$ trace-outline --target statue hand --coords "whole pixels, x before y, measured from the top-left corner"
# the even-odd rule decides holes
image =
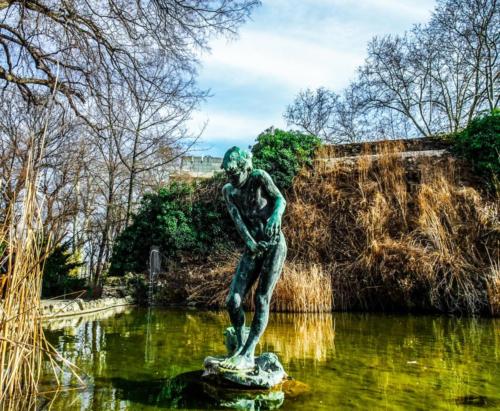
[[[252,241],[247,243],[247,247],[251,254],[257,254],[259,250],[258,249],[258,244],[254,241]]]
[[[260,241],[257,243],[253,242],[246,245],[251,253],[257,255],[262,253],[268,250],[271,244],[269,242],[265,241]]]
[[[267,236],[271,239],[272,239],[278,236],[281,229],[281,218],[277,216],[273,215],[268,219],[266,226],[265,232]]]
[[[270,245],[270,243],[266,241],[259,241],[257,245],[258,251],[259,252],[261,253],[267,251],[269,249]]]

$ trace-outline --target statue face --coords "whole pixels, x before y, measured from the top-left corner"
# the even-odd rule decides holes
[[[228,151],[224,157],[222,167],[225,171],[231,184],[236,187],[240,187],[244,185],[251,171],[251,160],[247,157],[243,151],[235,147],[234,147]]]

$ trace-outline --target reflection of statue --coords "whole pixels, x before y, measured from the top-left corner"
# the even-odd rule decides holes
[[[231,321],[236,333],[237,345],[235,352],[219,365],[225,369],[244,370],[253,369],[255,365],[254,354],[255,348],[268,323],[270,303],[272,293],[281,273],[287,250],[285,239],[281,230],[281,218],[285,208],[285,200],[271,178],[265,171],[252,168],[251,155],[235,146],[225,153],[222,166],[231,181],[223,187],[223,193],[231,216],[246,247],[233,279],[227,301],[227,305]],[[258,279],[258,283],[255,294],[255,312],[248,336],[245,340],[245,315],[242,305],[246,295]]]

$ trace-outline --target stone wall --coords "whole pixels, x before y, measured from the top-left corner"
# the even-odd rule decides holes
[[[205,156],[183,156],[181,162],[181,171],[185,172],[204,173],[210,173],[216,171],[220,171],[221,164],[223,159],[219,157]]]
[[[440,138],[432,137],[425,137],[423,138],[418,138],[394,140],[375,141],[359,143],[332,145],[328,145],[324,147],[324,156],[329,158],[358,156],[362,154],[375,154],[380,150],[381,146],[387,144],[387,143],[402,144],[404,151],[414,152],[421,151],[425,151],[446,150],[450,148],[451,143]]]
[[[130,305],[134,303],[132,297],[126,297],[124,298],[104,298],[86,301],[81,299],[67,300],[42,300],[42,318],[56,318],[75,315],[80,315],[94,312],[101,311],[120,306]]]

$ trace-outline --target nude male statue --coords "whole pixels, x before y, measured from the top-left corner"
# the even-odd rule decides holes
[[[251,155],[237,147],[233,147],[225,153],[222,165],[230,182],[224,186],[223,193],[231,216],[246,247],[233,278],[227,300],[227,307],[231,321],[236,333],[237,347],[233,355],[223,361],[220,366],[227,369],[242,370],[253,369],[255,365],[254,358],[255,348],[268,323],[271,296],[281,273],[287,250],[285,239],[281,229],[281,219],[287,203],[267,172],[259,169],[253,169]],[[245,315],[242,304],[246,296],[257,279],[258,283],[255,295],[255,311],[248,338],[244,340]]]

